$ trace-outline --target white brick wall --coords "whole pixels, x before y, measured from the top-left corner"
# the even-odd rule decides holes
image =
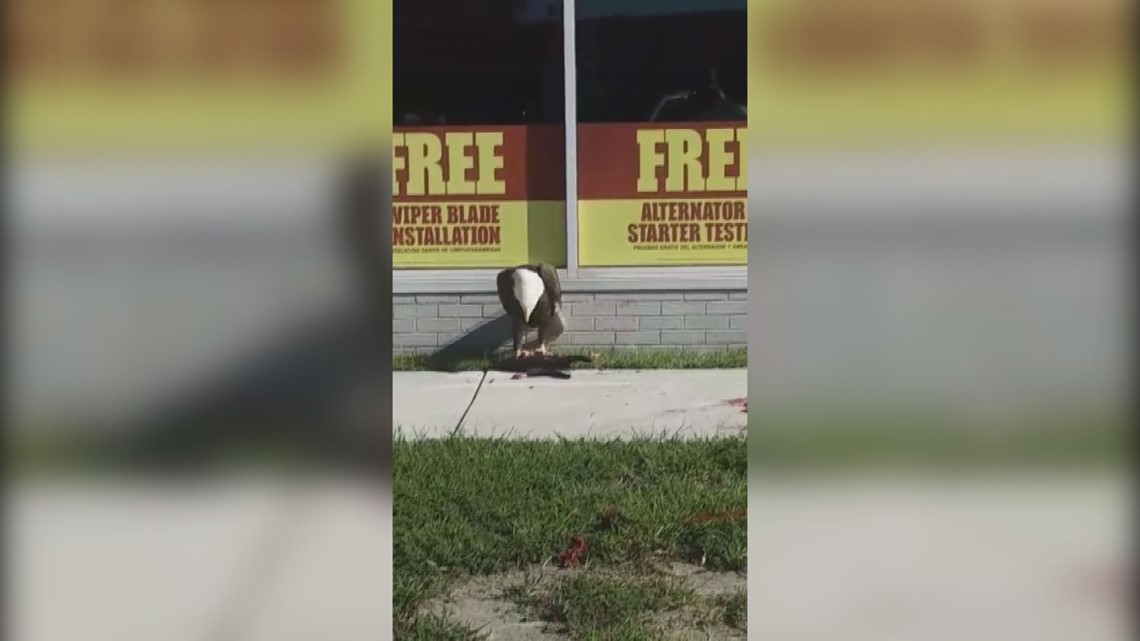
[[[568,293],[564,295],[564,311],[567,317],[567,330],[557,343],[562,345],[587,348],[644,347],[696,349],[720,349],[747,346],[746,317],[747,291],[696,292],[666,291],[662,292],[636,292]],[[505,315],[496,295],[456,295],[406,295],[393,297],[393,346],[397,353],[431,352],[444,347]],[[496,336],[504,345],[510,340],[505,329],[494,334],[479,348],[493,348]]]

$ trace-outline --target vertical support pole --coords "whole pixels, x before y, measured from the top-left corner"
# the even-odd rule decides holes
[[[578,211],[577,154],[577,130],[576,11],[575,0],[563,0],[563,12],[562,17],[564,45],[564,94],[565,106],[564,110],[566,177],[566,205],[565,209],[566,221],[567,277],[576,278],[578,270]]]

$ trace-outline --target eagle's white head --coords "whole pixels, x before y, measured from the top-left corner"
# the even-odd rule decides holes
[[[541,277],[534,271],[524,268],[514,270],[514,284],[513,291],[522,308],[524,322],[529,322],[530,317],[538,302],[546,290]]]

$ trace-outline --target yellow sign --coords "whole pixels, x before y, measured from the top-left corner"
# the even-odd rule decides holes
[[[547,262],[560,266],[565,266],[565,202],[521,202],[517,201],[473,204],[438,203],[419,205],[395,205],[393,209],[393,268],[500,268],[533,262]]]
[[[747,263],[748,224],[746,186],[747,129],[740,123],[705,123],[689,125],[592,124],[579,126],[579,264],[585,267],[675,265],[742,265]]]
[[[436,127],[396,130],[393,139],[393,265],[397,268],[500,268],[531,262],[545,262],[564,267],[566,260],[564,154],[561,126],[508,126],[504,127]]]
[[[580,201],[579,208],[580,265],[585,266],[719,265],[747,265],[748,227],[746,198],[719,200],[667,201],[644,201],[622,200]]]

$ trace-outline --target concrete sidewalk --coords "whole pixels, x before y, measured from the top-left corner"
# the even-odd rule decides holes
[[[393,374],[393,416],[395,429],[410,438],[437,438],[452,433],[469,402],[475,399],[462,426],[463,434],[485,436],[509,435],[516,438],[625,438],[666,433],[692,438],[738,434],[748,426],[744,408],[731,402],[747,396],[747,369],[722,370],[573,370],[571,380],[521,377],[501,372],[489,372],[480,389],[481,372],[446,373],[426,372],[398,372]]]

